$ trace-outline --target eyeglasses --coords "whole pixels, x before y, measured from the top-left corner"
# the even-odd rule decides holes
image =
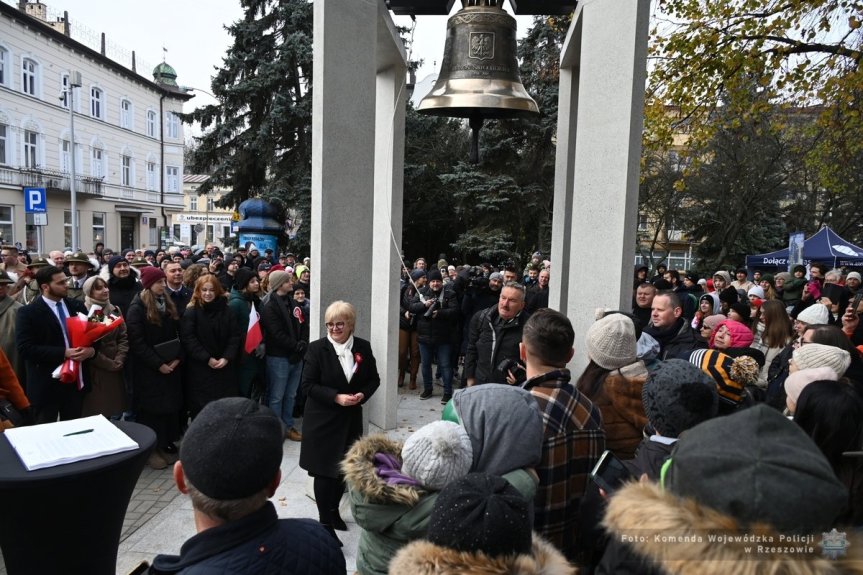
[[[339,322],[329,322],[325,324],[325,325],[328,330],[339,329],[343,329],[345,326],[345,322],[341,321]]]

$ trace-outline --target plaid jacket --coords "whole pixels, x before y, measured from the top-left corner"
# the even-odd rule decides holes
[[[544,438],[541,463],[536,470],[540,479],[535,501],[535,529],[569,557],[575,556],[578,510],[589,479],[589,473],[605,449],[605,436],[599,409],[570,383],[570,374],[567,369],[547,373],[527,381],[523,387],[531,392],[537,401],[543,416]]]

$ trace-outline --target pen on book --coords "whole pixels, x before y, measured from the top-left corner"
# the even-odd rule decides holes
[[[92,429],[84,429],[86,430],[82,430],[65,434],[62,436],[65,437],[79,435],[80,435],[88,433],[95,431]]]

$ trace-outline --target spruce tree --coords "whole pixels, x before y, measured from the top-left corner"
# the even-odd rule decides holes
[[[223,207],[234,207],[250,197],[260,197],[278,206],[285,216],[303,222],[291,247],[300,251],[308,251],[311,183],[312,53],[313,10],[308,0],[240,0],[245,12],[242,19],[226,27],[234,41],[210,85],[218,103],[199,108],[185,117],[186,121],[200,123],[204,135],[197,137],[191,165],[195,172],[212,176],[197,190],[202,194],[215,187],[228,189],[218,204]]]

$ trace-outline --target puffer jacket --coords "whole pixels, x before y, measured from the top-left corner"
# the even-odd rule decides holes
[[[279,519],[272,503],[268,501],[262,508],[242,518],[199,532],[184,543],[178,556],[157,555],[148,573],[152,575],[180,574],[185,575],[208,575],[242,573],[246,575],[262,575],[274,573],[298,575],[315,575],[323,573],[338,575],[346,573],[345,559],[333,538],[318,522],[308,519]]]
[[[425,344],[448,344],[453,343],[459,315],[459,305],[455,292],[448,286],[444,286],[441,292],[434,293],[429,286],[424,286],[413,300],[409,308],[412,313],[416,314],[418,335],[419,342]],[[440,299],[435,317],[426,317],[427,308],[420,297],[420,293],[427,300],[433,298]]]
[[[357,553],[357,571],[363,575],[386,575],[389,561],[401,547],[413,540],[424,537],[437,494],[423,490],[420,486],[400,485],[389,485],[377,475],[374,460],[375,454],[380,452],[395,456],[400,462],[402,444],[383,435],[370,435],[357,440],[349,451],[342,465],[349,491],[352,513],[358,525],[362,528]]]
[[[383,453],[393,456],[401,463],[402,443],[379,434],[362,437],[353,444],[342,463],[342,467],[348,487],[353,517],[362,530],[357,551],[357,570],[362,575],[385,575],[393,572],[389,567],[390,561],[403,546],[426,535],[428,524],[438,493],[407,485],[389,485],[377,475],[374,459],[376,453]],[[520,491],[525,498],[532,501],[536,491],[536,482],[528,472],[520,469],[502,475],[506,480]]]
[[[498,557],[490,557],[479,551],[473,553],[463,552],[439,546],[424,540],[416,541],[405,547],[394,558],[389,571],[390,575],[448,575],[453,574],[518,575],[575,575],[577,571],[554,546],[534,534],[531,553]]]
[[[642,431],[647,423],[642,400],[642,389],[649,373],[641,360],[617,370],[610,371],[595,395],[589,398],[601,412],[603,425],[606,435],[606,447],[622,460],[632,459],[635,455],[636,449],[643,437]]]
[[[744,527],[736,519],[700,504],[694,500],[681,498],[651,482],[641,483],[635,482],[622,487],[611,499],[603,522],[613,541],[627,540],[627,544],[608,549],[596,573],[626,573],[674,575],[755,575],[761,573],[785,573],[799,575],[863,574],[860,545],[852,541],[844,556],[832,561],[823,554],[821,546],[822,534],[816,533],[810,543],[783,542],[778,533],[765,523],[756,529]],[[754,558],[753,552],[758,543],[728,541],[722,544],[709,539],[719,534],[760,536],[767,541],[772,538],[773,543],[763,543],[767,547],[812,547],[812,553],[763,553]],[[684,543],[667,543],[668,536],[691,537]],[[847,536],[852,539],[852,532],[848,530]]]

